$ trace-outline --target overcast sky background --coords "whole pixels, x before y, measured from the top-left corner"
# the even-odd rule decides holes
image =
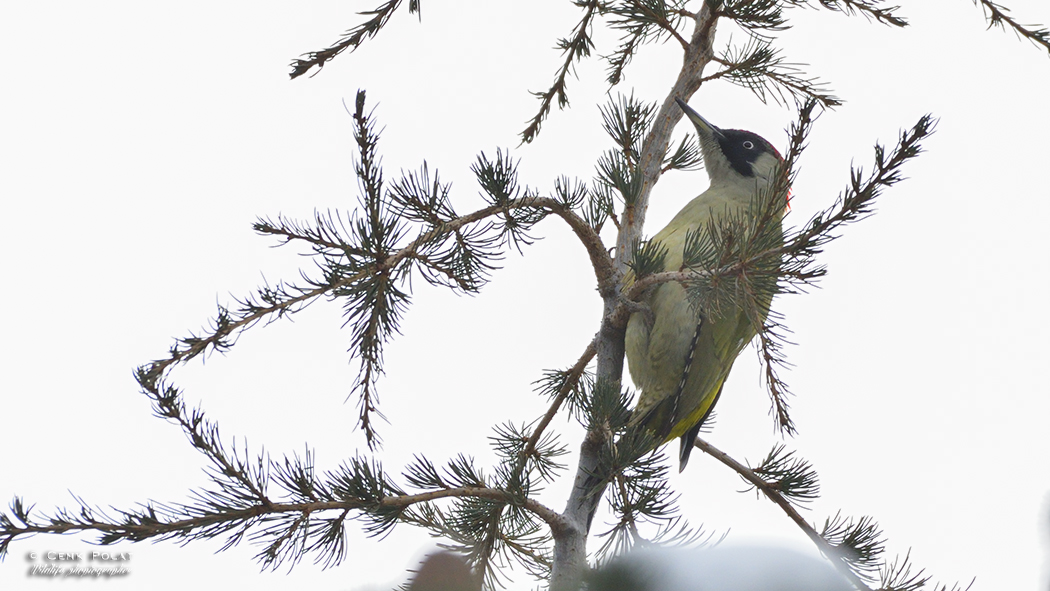
[[[523,183],[549,192],[560,173],[589,179],[606,142],[597,105],[606,101],[603,61],[586,61],[569,87],[572,110],[553,113],[535,144],[517,147],[518,134],[539,104],[527,91],[546,90],[562,57],[551,47],[577,23],[580,13],[568,2],[424,2],[422,22],[402,11],[379,36],[309,79],[287,80],[290,59],[333,42],[377,2],[94,2],[4,3],[0,8],[0,51],[7,68],[0,98],[0,194],[2,201],[0,320],[0,499],[19,495],[42,511],[73,506],[72,492],[94,505],[128,507],[144,501],[185,502],[188,490],[205,485],[204,462],[177,428],[155,418],[132,378],[133,367],[165,355],[173,340],[208,324],[216,308],[270,280],[293,279],[312,262],[250,231],[256,216],[307,218],[316,210],[350,210],[357,202],[350,117],[342,107],[363,87],[383,132],[380,148],[387,180],[426,161],[451,183],[459,212],[482,204],[469,167],[479,152],[512,147]],[[824,495],[804,514],[818,524],[836,513],[873,516],[884,529],[890,556],[905,553],[942,583],[977,581],[973,589],[1047,589],[1050,540],[1050,388],[1047,384],[1047,249],[1050,56],[1010,33],[987,31],[980,11],[967,0],[908,0],[901,12],[913,25],[902,31],[826,11],[792,10],[795,28],[779,36],[787,58],[825,80],[846,105],[818,120],[796,182],[790,226],[829,206],[847,181],[851,162],[869,168],[874,141],[891,144],[925,112],[941,118],[925,154],[904,169],[909,179],[885,194],[874,217],[847,229],[820,259],[831,269],[820,290],[776,301],[798,345],[789,349],[797,437],[785,442],[817,467]],[[600,304],[584,252],[564,225],[552,218],[535,229],[542,240],[508,259],[479,296],[462,298],[418,282],[400,337],[386,348],[387,374],[380,382],[384,466],[395,475],[418,452],[440,463],[464,451],[488,467],[494,459],[487,440],[495,423],[532,421],[547,408],[530,386],[545,370],[574,363],[599,325]],[[225,434],[276,457],[312,448],[323,470],[365,449],[354,402],[344,402],[356,373],[338,303],[319,302],[299,316],[245,333],[231,353],[179,368],[170,376]],[[400,525],[382,544],[363,537],[352,522],[348,560],[325,572],[310,562],[261,574],[250,543],[216,555],[222,541],[120,545],[133,556],[125,580],[75,582],[76,588],[181,589],[227,585],[260,589],[350,590],[398,583],[434,543],[424,532]],[[688,519],[734,541],[769,539],[804,549],[810,544],[777,508],[752,494],[725,467],[697,452],[685,473],[674,477]],[[756,464],[776,441],[754,351],[742,354],[721,399],[712,443]],[[705,85],[689,102],[716,125],[754,130],[782,148],[793,113],[725,83]],[[680,65],[680,49],[670,44],[645,47],[617,91],[662,101]],[[19,540],[0,567],[0,588],[37,590],[50,583],[26,577],[28,551],[91,551],[85,539],[69,536]],[[654,192],[646,234],[653,234],[708,182],[700,171],[665,175]],[[1050,24],[1045,0],[1006,0],[1022,22]],[[562,416],[552,424],[574,452],[583,431]],[[572,471],[541,496],[560,511]],[[597,54],[612,52],[616,36],[597,30]],[[722,25],[718,46],[744,34]],[[536,583],[520,575],[511,588],[534,588]]]

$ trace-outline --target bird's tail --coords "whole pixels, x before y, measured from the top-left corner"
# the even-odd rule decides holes
[[[680,440],[680,453],[679,457],[680,463],[679,472],[684,471],[689,459],[691,451],[694,447],[698,434],[711,416],[712,412],[720,397],[725,383],[724,379],[719,386],[714,398],[702,418],[696,424],[683,434]]]

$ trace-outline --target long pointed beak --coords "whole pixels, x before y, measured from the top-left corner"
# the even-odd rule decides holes
[[[676,101],[687,117],[694,125],[698,130],[706,134],[720,138],[723,134],[722,130],[709,122],[687,104],[680,99],[676,98]]]

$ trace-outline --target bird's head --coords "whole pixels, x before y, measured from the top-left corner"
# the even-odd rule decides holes
[[[780,154],[772,144],[760,136],[749,131],[719,128],[710,123],[680,99],[676,99],[678,104],[697,130],[704,162],[712,184],[729,183],[733,184],[742,183],[754,185],[755,181],[771,181],[779,162],[783,160]]]

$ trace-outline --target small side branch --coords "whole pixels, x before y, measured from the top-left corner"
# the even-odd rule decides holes
[[[573,68],[573,64],[590,55],[593,43],[590,37],[590,31],[594,17],[599,9],[600,0],[590,0],[584,7],[584,14],[574,30],[570,39],[559,39],[558,46],[563,52],[565,58],[555,77],[553,84],[547,91],[531,93],[540,98],[541,104],[539,111],[532,119],[526,129],[521,133],[522,143],[529,143],[538,135],[542,123],[549,115],[553,99],[557,96],[559,108],[563,108],[569,103],[566,91],[566,79]]]
[[[570,368],[563,384],[545,415],[540,419],[529,438],[523,451],[523,456],[528,457],[536,451],[536,447],[545,430],[553,419],[583,374],[586,367],[595,356],[596,348],[596,338],[587,347],[574,366]]]
[[[879,0],[816,0],[822,7],[849,15],[860,14],[870,19],[874,19],[878,22],[891,26],[902,27],[908,26],[907,20],[896,15],[895,11],[899,10],[899,5],[886,8],[881,7]]]
[[[813,217],[804,229],[791,236],[783,248],[783,253],[809,265],[819,248],[836,237],[834,233],[841,225],[857,221],[870,214],[873,201],[881,194],[882,190],[902,180],[901,169],[904,163],[922,153],[921,142],[935,131],[936,120],[930,115],[923,115],[911,129],[901,133],[898,144],[888,158],[882,145],[875,144],[875,171],[864,180],[862,170],[852,169],[849,187],[839,197],[835,206]],[[796,269],[796,273],[801,273],[801,269]]]
[[[694,446],[710,455],[737,473],[766,496],[770,500],[780,507],[788,516],[814,543],[818,548],[859,591],[871,591],[861,578],[856,575],[842,559],[838,550],[820,535],[798,512],[790,500],[751,470],[728,455],[702,439],[697,438]]]
[[[643,44],[661,39],[666,35],[676,40],[684,51],[689,51],[690,44],[677,30],[678,22],[683,18],[691,18],[696,15],[684,15],[662,0],[625,0],[608,4],[607,12],[611,17],[608,22],[612,29],[623,31],[620,44],[613,53],[605,57],[609,64],[606,80],[612,87],[622,82],[625,68],[632,60]]]
[[[751,90],[763,103],[768,95],[778,104],[787,105],[789,97],[798,100],[814,99],[827,109],[843,105],[843,101],[826,90],[825,85],[814,78],[806,78],[796,66],[783,62],[778,51],[773,49],[768,42],[756,41],[732,55],[728,53],[712,60],[724,66],[722,70],[704,78],[704,82],[724,78],[730,82]]]
[[[974,0],[975,4],[982,7],[989,24],[989,28],[997,26],[1012,29],[1018,37],[1027,39],[1034,44],[1042,47],[1050,53],[1050,29],[1028,25],[1023,25],[1009,15],[1008,9],[989,0]]]
[[[328,62],[348,49],[352,51],[356,49],[367,39],[375,36],[382,27],[386,25],[392,15],[401,4],[403,0],[388,0],[386,3],[370,11],[363,12],[358,14],[372,17],[367,21],[346,32],[340,41],[325,49],[308,53],[302,58],[294,60],[291,65],[290,79],[294,79],[306,73],[314,67],[321,68]],[[420,13],[419,0],[409,0],[409,13]]]

